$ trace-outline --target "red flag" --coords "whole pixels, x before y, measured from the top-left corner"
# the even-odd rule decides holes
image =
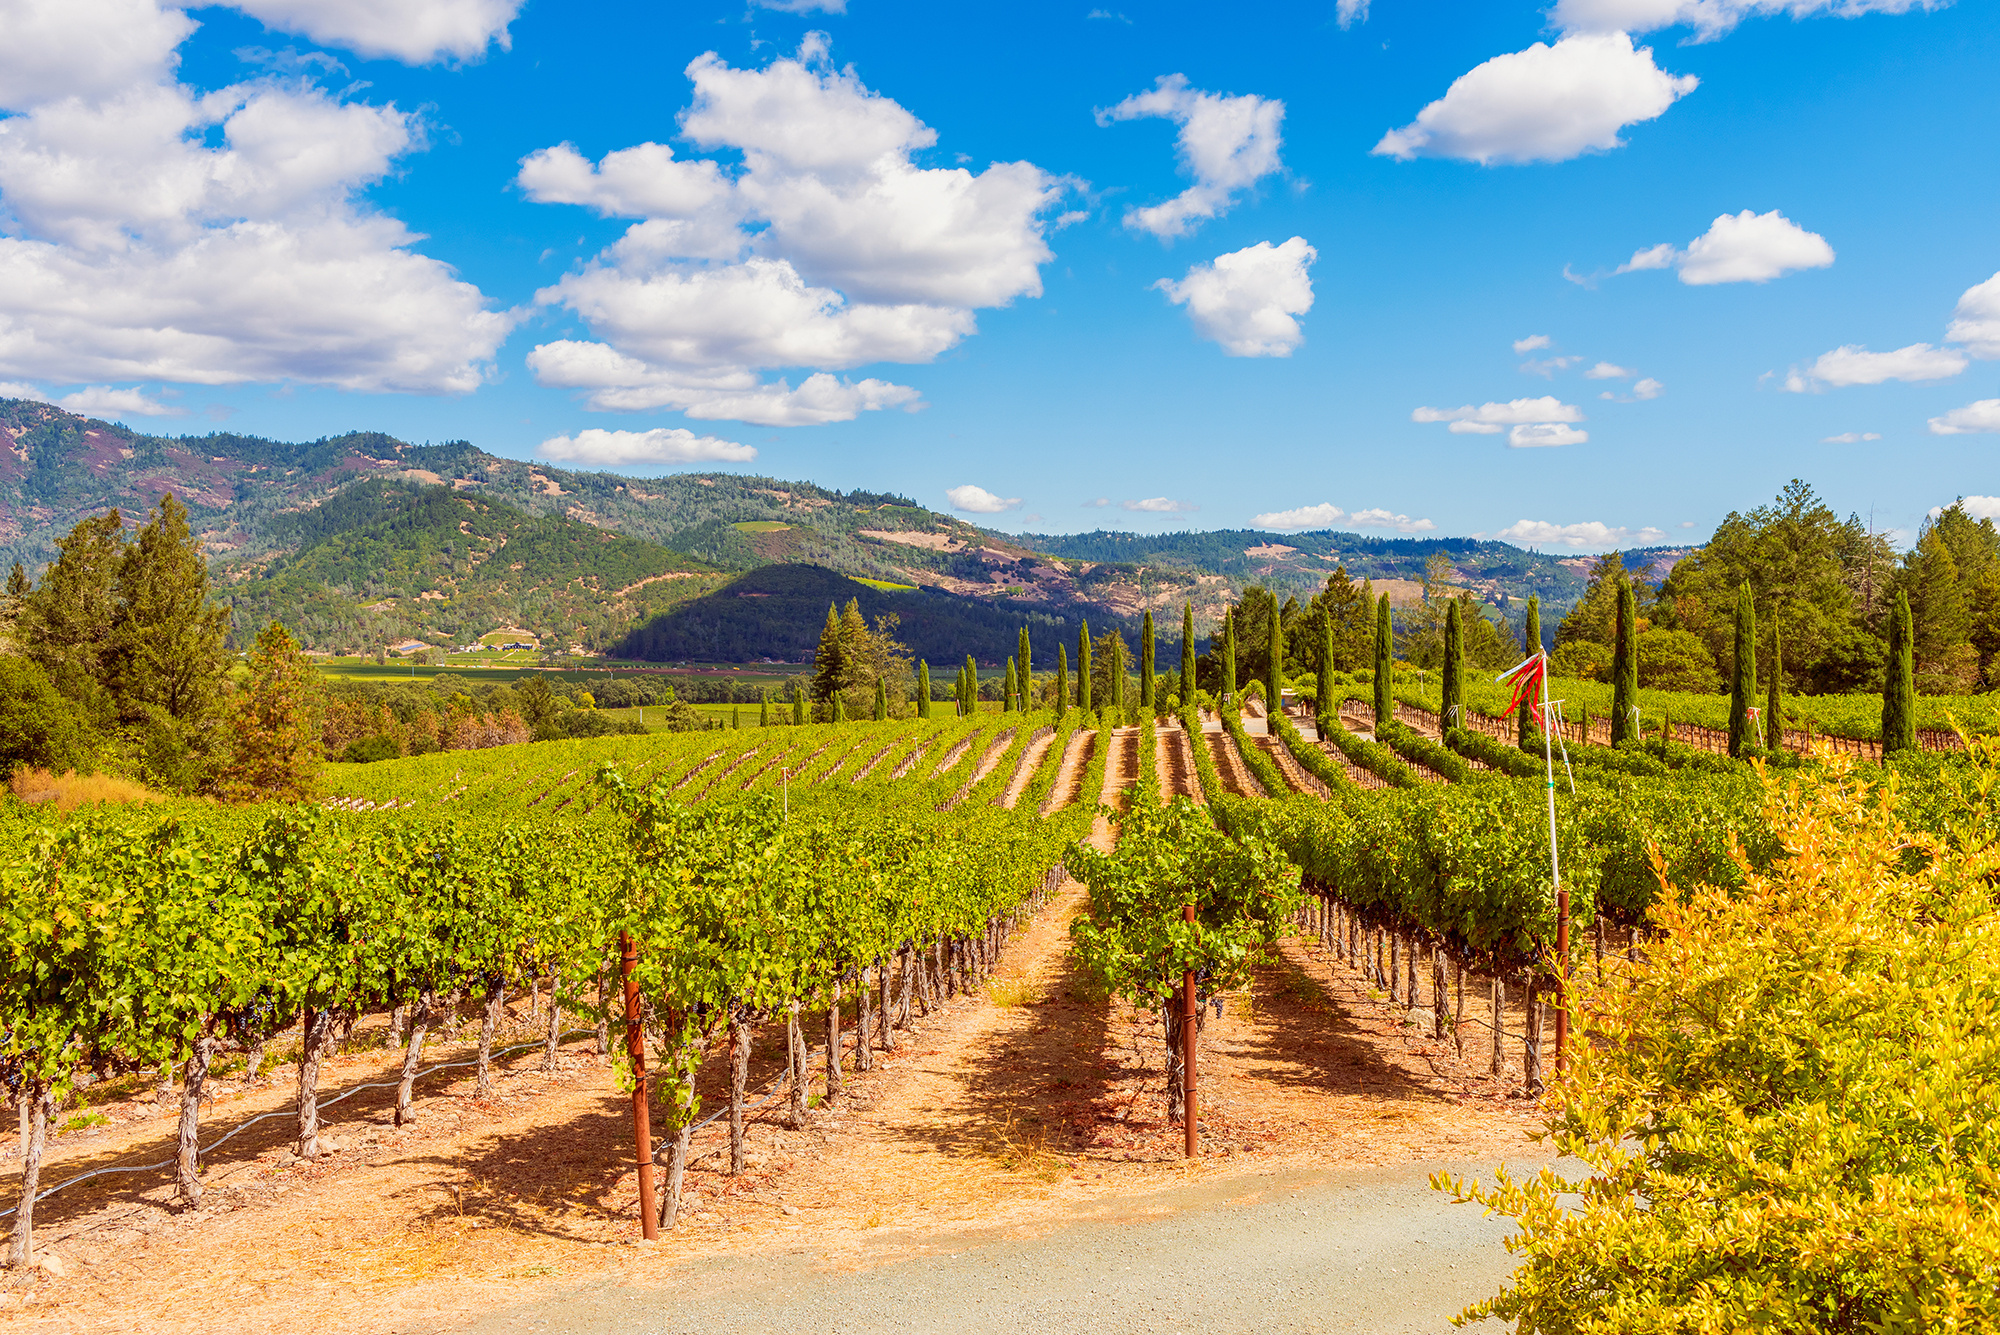
[[[1497,678],[1497,681],[1512,681],[1514,685],[1513,695],[1503,715],[1512,716],[1524,700],[1528,703],[1537,726],[1543,726],[1543,713],[1540,690],[1547,667],[1546,654],[1537,654]]]

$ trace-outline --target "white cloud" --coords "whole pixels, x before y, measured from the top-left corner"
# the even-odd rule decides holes
[[[0,372],[62,382],[140,380],[212,384],[286,380],[369,391],[466,392],[476,387],[516,316],[491,310],[479,291],[413,248],[420,239],[360,197],[421,142],[416,121],[394,107],[341,100],[303,81],[246,83],[205,93],[175,80],[176,47],[193,28],[180,15],[143,0],[77,0],[70,4],[17,3],[22,21],[0,45],[0,105],[17,113],[0,123],[0,191],[12,224],[0,241]],[[121,82],[107,83],[79,65],[78,53],[101,45]],[[77,80],[68,88],[40,76],[49,70]]]
[[[1966,357],[1956,350],[1919,343],[1879,354],[1858,346],[1842,346],[1824,354],[1802,371],[1796,368],[1789,372],[1782,387],[1789,392],[1816,391],[1823,388],[1878,384],[1893,380],[1914,383],[1932,382],[1957,376],[1969,365]]]
[[[1558,546],[1578,550],[1605,550],[1657,545],[1665,541],[1667,534],[1662,530],[1652,527],[1630,528],[1609,526],[1601,522],[1591,521],[1560,525],[1546,521],[1523,519],[1494,535],[1502,540],[1521,545]]]
[[[995,514],[1017,509],[1022,503],[1021,498],[1003,498],[976,485],[968,484],[948,489],[946,495],[953,507],[962,512],[985,514]]]
[[[1580,361],[1580,356],[1559,356],[1545,359],[1531,359],[1521,365],[1520,369],[1525,373],[1540,375],[1549,379],[1555,372],[1564,370]]]
[[[1608,362],[1600,361],[1584,373],[1587,379],[1630,379],[1636,372]]]
[[[1620,131],[1628,125],[1655,119],[1699,84],[1694,76],[1673,76],[1657,68],[1650,48],[1635,48],[1627,33],[1613,32],[1564,37],[1552,45],[1537,42],[1523,51],[1493,57],[1457,79],[1442,98],[1425,106],[1411,124],[1387,132],[1371,152],[1404,160],[1425,156],[1456,158],[1486,164],[1568,160],[1590,151],[1621,147]]]
[[[1253,516],[1253,523],[1260,528],[1293,531],[1328,528],[1347,519],[1347,512],[1329,502],[1282,511],[1264,513]]]
[[[1550,336],[1537,334],[1513,341],[1512,350],[1517,355],[1523,355],[1531,351],[1552,347],[1552,341]]]
[[[645,464],[680,464],[702,462],[749,462],[757,458],[756,448],[710,436],[698,436],[685,428],[660,428],[644,431],[609,430],[593,428],[544,440],[536,453],[546,459],[605,467]]]
[[[1132,96],[1098,115],[1099,124],[1155,116],[1171,120],[1180,127],[1176,146],[1182,172],[1196,182],[1188,190],[1164,204],[1128,210],[1124,224],[1166,240],[1186,234],[1201,222],[1219,216],[1233,205],[1236,193],[1279,170],[1280,126],[1284,113],[1284,102],[1255,95],[1216,94],[1189,88],[1184,74],[1161,75],[1154,90]]]
[[[1738,213],[1718,215],[1707,231],[1683,249],[1666,242],[1636,251],[1631,260],[1613,270],[1613,274],[1677,268],[1680,282],[1689,285],[1710,285],[1733,282],[1762,283],[1794,271],[1832,266],[1836,253],[1822,235],[1804,230],[1776,210],[1759,215],[1747,209]]]
[[[1343,29],[1347,29],[1357,22],[1366,22],[1369,16],[1370,0],[1337,0],[1336,13],[1338,24]]]
[[[1964,344],[1967,352],[1974,357],[1987,360],[2000,359],[2000,272],[1992,277],[1968,289],[1960,298],[1945,336],[1948,341]]]
[[[1612,391],[1606,391],[1599,394],[1600,399],[1624,403],[1647,401],[1658,397],[1664,390],[1663,382],[1651,377],[1644,377],[1635,382],[1629,395],[1620,395]]]
[[[1100,497],[1081,503],[1081,508],[1104,508],[1109,506],[1111,502],[1108,497]]]
[[[1276,247],[1266,241],[1216,258],[1212,263],[1195,265],[1181,282],[1163,279],[1154,284],[1176,304],[1186,306],[1199,334],[1221,345],[1229,356],[1288,356],[1305,338],[1294,316],[1309,312],[1314,301],[1308,267],[1317,259],[1317,251],[1297,235]]]
[[[1975,519],[1989,519],[2000,520],[2000,497],[1980,496],[1965,496],[1958,498],[1957,503],[1967,515]],[[1933,518],[1942,513],[1942,507],[1936,507],[1930,513]]]
[[[1420,407],[1412,411],[1411,420],[1418,423],[1451,423],[1454,431],[1491,434],[1503,426],[1524,424],[1574,422],[1584,420],[1580,409],[1551,395],[1500,402],[1489,402],[1477,407],[1469,405],[1454,409]]]
[[[1952,410],[1941,416],[1929,419],[1928,425],[1931,434],[1944,435],[2000,432],[2000,398],[1977,401],[1964,407]]]
[[[118,389],[108,386],[89,386],[54,401],[65,410],[84,415],[111,418],[134,416],[160,417],[186,415],[187,409],[178,405],[165,403],[147,395],[137,388]]]
[[[846,0],[752,0],[757,7],[793,14],[804,14],[817,11],[835,14],[846,14]]]
[[[679,122],[682,135],[701,148],[741,155],[741,166],[678,157],[651,140],[589,162],[566,143],[524,157],[517,182],[531,199],[640,218],[617,243],[536,296],[540,304],[565,306],[585,319],[599,343],[542,344],[529,359],[542,383],[591,390],[590,406],[605,409],[674,406],[696,417],[732,417],[760,423],[846,420],[861,411],[914,403],[916,391],[875,379],[848,385],[824,373],[879,362],[925,363],[977,332],[975,310],[1040,295],[1049,211],[1068,187],[1027,162],[995,163],[977,175],[963,168],[918,168],[911,155],[936,145],[936,133],[896,102],[864,87],[854,72],[830,67],[824,34],[809,34],[797,55],[757,69],[736,69],[709,52],[687,65],[695,96]],[[760,373],[782,367],[816,371],[794,392],[785,380],[760,385]]]
[[[1419,518],[1414,519],[1407,515],[1394,513],[1386,509],[1372,508],[1358,511],[1351,517],[1351,523],[1357,528],[1370,528],[1389,529],[1404,533],[1426,532],[1435,530],[1436,526],[1432,520]]]
[[[1146,499],[1123,501],[1119,503],[1121,509],[1131,512],[1157,514],[1188,513],[1200,509],[1195,504],[1174,500],[1164,497],[1155,497]]]
[[[1817,15],[1852,17],[1873,13],[1901,14],[1916,10],[1928,11],[1946,6],[1951,0],[1557,0],[1550,17],[1557,27],[1570,32],[1649,31],[1683,25],[1694,29],[1696,40],[1710,40],[1722,36],[1746,18],[1784,14],[1796,20]]]
[[[1856,432],[1850,431],[1822,438],[1821,443],[1830,443],[1849,444],[1881,440],[1880,434],[1873,432]]]
[[[523,0],[227,0],[228,5],[249,14],[274,29],[305,35],[319,44],[340,47],[369,57],[392,57],[410,65],[424,64],[447,57],[463,61],[479,58],[492,43],[509,50],[508,28]]]
[[[1561,423],[1539,423],[1514,426],[1509,433],[1509,448],[1555,447],[1586,443],[1589,437],[1587,432]]]

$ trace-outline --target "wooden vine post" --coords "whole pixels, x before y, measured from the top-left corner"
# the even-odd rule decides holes
[[[1188,969],[1183,974],[1183,1029],[1182,1033],[1184,1102],[1185,1158],[1198,1157],[1196,1038],[1199,1016],[1199,1008],[1194,970]],[[1184,921],[1193,925],[1196,915],[1195,906],[1191,903],[1184,907]]]
[[[638,948],[629,933],[621,932],[620,939],[627,1050],[633,1075],[632,1108],[634,1136],[638,1170],[642,1237],[652,1241],[658,1236],[649,1113],[649,1092],[645,1069],[644,1042],[640,1017],[638,984],[635,975]]]

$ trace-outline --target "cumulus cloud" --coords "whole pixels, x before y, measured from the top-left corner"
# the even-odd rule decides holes
[[[1538,42],[1522,51],[1493,57],[1457,79],[1442,98],[1424,107],[1411,124],[1387,132],[1371,153],[1405,160],[1426,155],[1486,163],[1564,162],[1588,152],[1621,148],[1620,131],[1629,125],[1655,119],[1699,84],[1694,76],[1674,76],[1658,68],[1650,48],[1635,48],[1626,32],[1565,36],[1552,45]]]
[[[1536,423],[1514,426],[1509,433],[1509,448],[1557,447],[1588,442],[1588,432],[1560,423]]]
[[[1627,379],[1632,377],[1636,372],[1601,360],[1583,374],[1590,379]]]
[[[2000,398],[1977,401],[1964,407],[1954,409],[1941,416],[1929,419],[1928,426],[1932,434],[1945,435],[2000,432]]]
[[[2000,520],[2000,497],[1980,496],[1962,496],[1957,502],[1967,515],[1975,519],[1989,519]],[[1933,519],[1942,513],[1942,507],[1936,507],[1930,513]]]
[[[1525,373],[1540,375],[1546,378],[1551,378],[1555,372],[1565,370],[1580,361],[1580,356],[1559,356],[1545,359],[1531,359],[1523,363],[1520,368]]]
[[[545,459],[604,467],[650,464],[682,464],[702,462],[751,462],[757,457],[756,448],[710,436],[698,436],[685,428],[660,428],[644,431],[609,430],[592,428],[547,439],[537,448],[537,454]]]
[[[1873,441],[1881,439],[1880,433],[1871,432],[1856,432],[1850,431],[1822,438],[1821,443],[1830,443],[1849,444]]]
[[[346,100],[303,81],[247,83],[204,92],[176,79],[177,49],[194,25],[150,0],[76,0],[63,4],[27,3],[0,48],[0,107],[14,112],[0,133],[0,189],[12,224],[0,242],[0,373],[62,382],[138,380],[211,384],[286,380],[368,391],[467,392],[483,381],[490,358],[518,317],[492,310],[478,290],[414,248],[420,239],[360,196],[422,142],[412,117],[394,107]],[[109,82],[82,57],[102,44],[118,82]],[[50,71],[76,80],[67,87],[46,77]]]
[[[1147,117],[1167,118],[1179,126],[1176,147],[1182,173],[1195,182],[1178,197],[1158,205],[1134,208],[1125,213],[1125,226],[1168,240],[1186,234],[1201,222],[1218,216],[1232,207],[1238,192],[1280,169],[1280,126],[1284,113],[1284,102],[1255,95],[1217,94],[1189,88],[1184,74],[1161,75],[1154,90],[1135,95],[1098,114],[1099,125]]]
[[[1524,355],[1531,351],[1552,347],[1552,341],[1549,335],[1530,335],[1512,342],[1512,350],[1517,355]]]
[[[1437,526],[1429,519],[1415,518],[1380,508],[1358,510],[1350,519],[1355,528],[1388,529],[1404,533],[1432,532]]]
[[[339,47],[368,57],[389,57],[414,66],[441,59],[473,60],[495,44],[504,50],[511,46],[508,28],[523,0],[333,0],[227,0],[228,4],[276,30],[301,34],[320,44]]]
[[[1194,265],[1180,282],[1163,279],[1154,284],[1176,304],[1186,306],[1199,334],[1222,346],[1230,357],[1287,356],[1305,339],[1295,317],[1310,311],[1314,300],[1308,271],[1318,252],[1301,237],[1296,236],[1275,247],[1266,241],[1216,258],[1212,263]]]
[[[935,145],[937,134],[909,111],[828,62],[825,35],[810,34],[796,56],[741,70],[708,52],[686,66],[695,91],[679,129],[697,148],[740,156],[740,165],[683,157],[651,140],[591,162],[566,143],[524,157],[516,182],[530,199],[638,219],[617,242],[536,296],[541,305],[566,307],[584,319],[599,342],[541,345],[529,359],[542,383],[589,390],[589,405],[605,409],[675,406],[695,417],[735,417],[765,425],[844,420],[859,412],[914,403],[916,391],[874,379],[848,385],[826,373],[878,362],[925,363],[977,332],[975,311],[1042,294],[1039,266],[1050,258],[1047,214],[1068,187],[1029,163],[995,163],[977,175],[963,168],[919,168],[912,155]],[[798,391],[760,381],[763,372],[787,368],[813,371]],[[794,410],[810,388],[811,404]]]
[[[1358,22],[1366,22],[1369,16],[1370,0],[1337,0],[1336,11],[1337,23],[1343,30]]]
[[[1108,507],[1111,503],[1108,497],[1099,497],[1081,503],[1081,508],[1103,508]]]
[[[1347,518],[1347,512],[1329,502],[1286,510],[1253,515],[1253,523],[1260,528],[1294,531],[1329,528]]]
[[[1652,31],[1680,25],[1694,29],[1696,40],[1712,40],[1727,33],[1746,18],[1784,14],[1796,20],[1817,15],[1852,17],[1874,13],[1901,14],[1916,10],[1927,11],[1944,7],[1951,0],[1558,0],[1549,15],[1557,27],[1572,32]]]
[[[1782,385],[1788,392],[1804,392],[1830,388],[1878,384],[1893,380],[1912,383],[1930,382],[1955,377],[1969,365],[1966,357],[1956,350],[1919,343],[1879,354],[1858,346],[1842,346],[1824,354],[1803,370],[1792,368]]]
[[[1798,270],[1828,267],[1835,262],[1835,252],[1822,235],[1805,230],[1775,210],[1760,215],[1748,210],[1718,216],[1706,232],[1683,249],[1666,242],[1642,249],[1613,271],[1613,275],[1676,268],[1681,282],[1690,286],[1736,282],[1762,283]],[[1573,281],[1594,282],[1571,275]]]
[[[995,514],[1017,509],[1022,503],[1021,498],[1003,498],[976,485],[967,484],[948,489],[946,495],[954,509],[964,512],[982,514]]]
[[[2000,272],[1992,277],[1968,289],[1960,298],[1945,336],[1948,341],[1963,344],[1970,355],[1982,359],[2000,359]]]
[[[1550,395],[1502,402],[1490,402],[1477,406],[1467,405],[1454,409],[1420,407],[1412,411],[1411,420],[1418,423],[1449,423],[1449,431],[1459,434],[1497,434],[1506,426],[1577,422],[1584,419],[1580,409]]]
[[[846,14],[846,0],[752,0],[757,7],[793,14],[803,14],[819,11],[834,14]]]
[[[1188,513],[1198,510],[1199,506],[1191,503],[1174,500],[1164,497],[1120,501],[1120,508],[1129,512],[1156,514]]]
[[[1602,400],[1625,403],[1647,401],[1658,397],[1664,390],[1663,382],[1651,377],[1643,377],[1634,382],[1630,395],[1621,395],[1613,391],[1602,391],[1599,396]]]
[[[115,418],[131,416],[165,417],[186,415],[187,409],[149,396],[138,388],[114,388],[110,386],[89,386],[53,401],[69,411],[88,416]]]
[[[1611,526],[1595,521],[1565,524],[1523,519],[1498,532],[1495,536],[1502,540],[1522,545],[1565,547],[1574,550],[1608,550],[1661,544],[1668,537],[1664,531],[1654,527],[1628,528]]]

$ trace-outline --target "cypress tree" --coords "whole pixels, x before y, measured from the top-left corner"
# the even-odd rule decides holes
[[[1184,705],[1193,706],[1196,689],[1194,619],[1190,602],[1185,602],[1180,667],[1180,678],[1181,682],[1180,697]]]
[[[1782,650],[1781,635],[1774,610],[1772,632],[1772,649],[1767,671],[1767,691],[1764,723],[1768,749],[1776,753],[1783,745],[1782,676]]]
[[[1223,694],[1233,702],[1237,687],[1236,642],[1234,615],[1235,608],[1230,608],[1225,612],[1224,634]]]
[[[1140,670],[1140,706],[1149,712],[1155,709],[1155,649],[1156,633],[1152,610],[1148,607],[1143,616]]]
[[[1077,706],[1087,713],[1092,709],[1091,692],[1091,641],[1086,619],[1080,627],[1079,642],[1079,657],[1077,667]]]
[[[1393,623],[1389,598],[1386,593],[1380,596],[1377,607],[1376,632],[1374,651],[1373,690],[1375,722],[1379,726],[1390,721],[1392,717],[1393,701],[1391,693],[1393,652]]]
[[[840,694],[837,692],[832,695],[830,715],[832,722],[836,723],[845,722],[844,702]]]
[[[1277,598],[1272,596],[1268,622],[1269,658],[1267,713],[1274,717],[1281,711],[1284,675],[1282,621]]]
[[[793,725],[802,726],[807,722],[804,691],[799,678],[794,678],[792,682],[793,708]]]
[[[1032,707],[1028,698],[1031,689],[1032,675],[1032,652],[1029,631],[1024,624],[1018,635],[1017,656],[1018,669],[1017,674],[1017,681],[1022,697],[1019,707],[1025,711]]]
[[[927,661],[920,659],[917,676],[917,698],[916,702],[917,716],[920,720],[930,718],[932,688]]]
[[[1882,752],[1885,759],[1896,752],[1915,748],[1913,634],[1911,612],[1906,591],[1899,589],[1890,620],[1881,738]]]
[[[1115,711],[1122,712],[1125,705],[1126,667],[1122,637],[1113,639],[1107,664],[1110,692],[1110,706]]]
[[[1611,745],[1616,746],[1622,742],[1638,739],[1638,725],[1632,714],[1637,702],[1636,596],[1630,580],[1621,570],[1618,580],[1615,639],[1612,670],[1613,686]]]
[[[1440,717],[1441,728],[1465,727],[1463,714],[1464,694],[1464,659],[1461,603],[1455,598],[1448,603],[1444,635],[1444,655],[1441,676],[1442,687]]]
[[[1016,700],[1018,685],[1014,658],[1010,657],[1007,662],[1003,691],[1003,712],[1013,712],[1016,707]]]
[[[1728,750],[1732,757],[1740,756],[1746,745],[1756,745],[1748,714],[1756,699],[1756,638],[1754,605],[1749,585],[1745,582],[1739,586],[1734,629],[1734,660],[1728,733]]]
[[[885,687],[882,678],[878,676],[875,685],[875,694],[874,717],[875,721],[886,721],[888,714],[888,710]]]
[[[731,725],[732,730],[741,730],[741,713],[740,706],[732,706]]]
[[[1524,635],[1524,656],[1531,657],[1543,652],[1539,613],[1539,596],[1529,596]],[[1522,750],[1534,753],[1540,751],[1540,743],[1534,723],[1534,717],[1531,705],[1525,699],[1517,710],[1518,743]]]
[[[979,688],[977,666],[972,654],[967,654],[965,663],[967,714],[978,712]]]
[[[1319,683],[1315,714],[1316,724],[1334,714],[1332,677],[1334,669],[1335,648],[1333,630],[1333,617],[1328,609],[1322,608],[1320,616],[1321,638],[1319,660]],[[1322,725],[1319,729],[1323,734],[1326,730]]]
[[[1062,722],[1070,703],[1068,693],[1068,670],[1066,654],[1066,647],[1059,642],[1055,686],[1055,707],[1058,723]]]
[[[770,726],[770,692],[768,687],[763,687],[760,694],[759,728],[766,728]]]

